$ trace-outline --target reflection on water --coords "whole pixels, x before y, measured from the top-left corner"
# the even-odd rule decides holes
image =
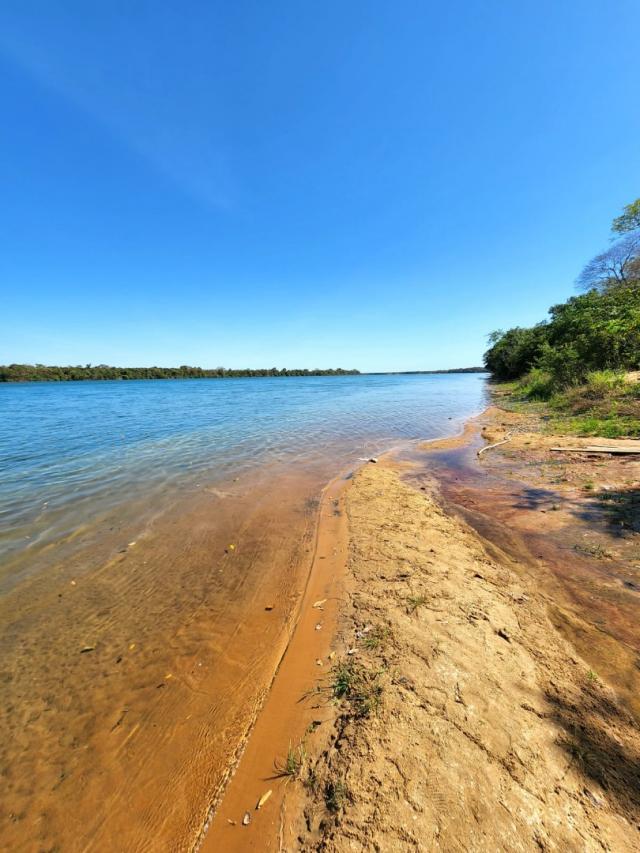
[[[483,407],[484,383],[473,376],[366,377],[110,382],[0,386],[0,506],[1,590],[0,755],[6,786],[0,818],[0,835],[9,850],[152,849],[187,849],[196,836],[254,716],[286,641],[310,564],[314,529],[314,501],[326,481],[358,460],[404,440],[456,432],[465,418]]]

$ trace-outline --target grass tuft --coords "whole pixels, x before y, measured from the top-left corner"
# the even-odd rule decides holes
[[[340,811],[343,807],[348,796],[348,792],[346,786],[343,781],[339,780],[330,780],[327,784],[325,790],[325,803],[328,810],[333,813]]]
[[[411,596],[406,599],[407,612],[410,616],[417,611],[420,607],[426,604],[428,600],[425,595],[421,595],[417,596]]]
[[[332,694],[336,699],[345,700],[349,703],[352,712],[355,717],[367,717],[379,711],[382,699],[383,687],[380,681],[381,672],[369,670],[354,660],[347,660],[340,662],[334,666],[331,687]]]
[[[363,641],[363,646],[368,650],[382,650],[392,638],[392,631],[388,626],[378,625],[371,630],[365,637]]]
[[[302,741],[296,746],[289,744],[287,755],[284,761],[281,762],[275,761],[275,768],[277,777],[295,779],[300,778],[303,769],[306,763],[307,757],[305,743]]]

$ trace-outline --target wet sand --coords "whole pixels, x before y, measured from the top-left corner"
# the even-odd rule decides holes
[[[305,754],[314,731],[332,722],[332,713],[316,692],[319,674],[330,669],[335,652],[332,648],[337,627],[339,606],[344,594],[344,578],[347,547],[346,539],[345,492],[349,481],[339,478],[327,486],[322,498],[317,539],[308,584],[300,606],[299,618],[267,699],[249,739],[237,771],[231,780],[201,848],[209,853],[223,850],[227,853],[252,849],[267,851],[279,849],[283,802],[289,785],[294,781],[286,772],[287,756],[291,749],[296,756]],[[269,791],[268,799],[259,810],[256,806]]]
[[[546,595],[550,619],[594,669],[609,681],[633,713],[640,719],[640,671],[637,665],[640,648],[638,621],[640,598],[640,460],[633,456],[608,456],[570,452],[551,452],[550,447],[590,446],[594,439],[542,434],[539,419],[493,409],[477,420],[475,429],[458,448],[430,444],[426,475],[435,477],[447,508],[471,526],[496,553],[506,556],[521,575],[534,578]],[[506,438],[510,441],[477,457],[478,449]],[[637,446],[637,442],[606,440],[606,446]]]

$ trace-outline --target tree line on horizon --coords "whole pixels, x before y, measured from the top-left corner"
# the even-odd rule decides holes
[[[102,364],[98,365],[72,366],[56,366],[20,364],[0,366],[0,382],[55,381],[106,380],[163,379],[233,378],[250,377],[313,376],[329,376],[356,375],[360,372],[355,369],[330,368],[326,369],[279,369],[274,367],[269,369],[230,369],[222,367],[207,369],[185,365],[173,368],[159,367],[115,367]]]
[[[623,214],[612,221],[612,243],[609,248],[592,259],[583,269],[576,282],[578,289],[584,292],[548,309],[549,318],[531,327],[518,327],[493,332],[489,336],[490,346],[484,355],[484,365],[496,380],[528,380],[530,387],[539,389],[539,396],[547,396],[562,388],[580,384],[594,371],[640,369],[640,198],[623,208]]]

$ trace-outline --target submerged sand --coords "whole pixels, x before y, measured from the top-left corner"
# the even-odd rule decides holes
[[[3,656],[0,678],[0,757],[3,775],[3,794],[0,809],[0,847],[10,851],[77,850],[193,850],[244,744],[290,636],[308,576],[315,534],[319,476],[266,467],[253,475],[200,488],[175,500],[170,510],[158,515],[141,531],[125,514],[107,530],[84,535],[81,547],[63,557],[53,548],[49,561],[0,599]]]

